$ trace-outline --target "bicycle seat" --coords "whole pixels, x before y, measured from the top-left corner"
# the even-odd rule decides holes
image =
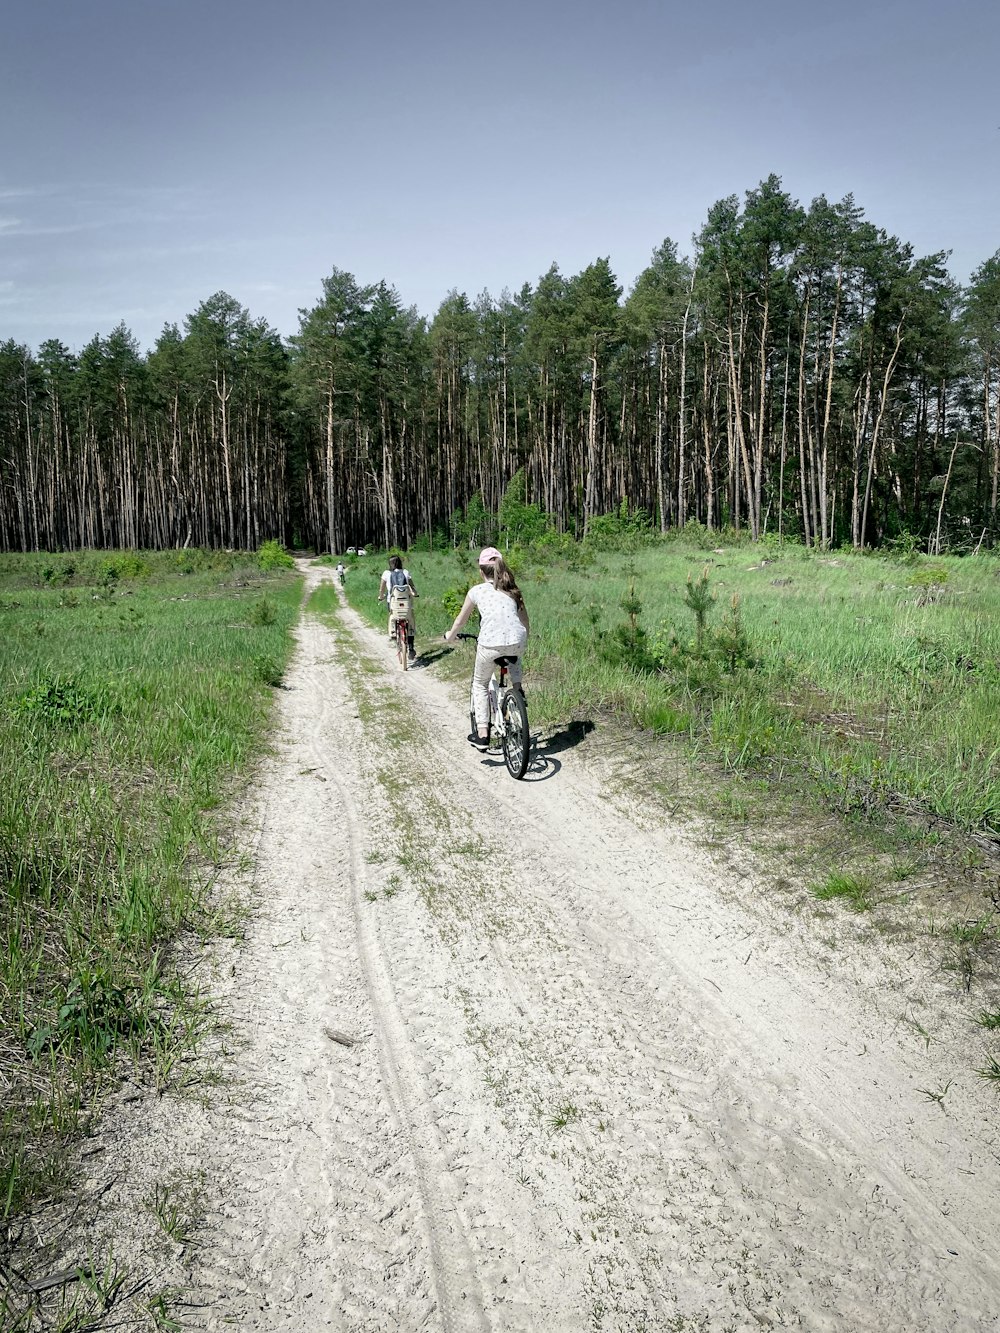
[[[518,661],[518,656],[501,656],[494,659],[495,664],[502,667],[512,665]]]

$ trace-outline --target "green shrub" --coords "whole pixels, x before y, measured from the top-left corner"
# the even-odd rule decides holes
[[[284,664],[275,654],[261,653],[251,659],[251,669],[255,678],[263,684],[274,687],[280,686],[282,682],[284,673]]]
[[[526,499],[526,472],[521,468],[513,476],[507,486],[499,509],[498,518],[500,531],[509,542],[530,544],[544,535],[550,524],[550,519],[537,504],[527,504]]]
[[[273,602],[265,596],[256,601],[251,607],[248,616],[250,623],[256,626],[266,626],[274,624],[277,618],[277,608]]]
[[[138,553],[126,551],[102,558],[98,569],[97,582],[102,586],[108,587],[123,579],[131,580],[148,576],[150,572],[150,565]]]
[[[935,603],[940,600],[948,580],[948,571],[945,567],[923,562],[911,575],[909,581],[910,586],[917,590],[917,603],[922,606]]]
[[[651,519],[647,511],[641,508],[630,508],[627,498],[623,498],[618,509],[609,514],[596,516],[590,520],[585,541],[595,549],[611,551],[634,551],[654,540],[655,536]]]
[[[262,544],[257,553],[258,564],[264,571],[271,571],[281,569],[294,568],[294,561],[281,542],[275,539],[271,539]]]
[[[469,584],[453,586],[442,593],[441,604],[453,621],[463,606],[467,593]]]
[[[131,1035],[147,1026],[149,1021],[137,987],[116,985],[108,976],[84,966],[70,982],[60,1002],[56,1002],[52,1019],[33,1028],[27,1040],[27,1054],[37,1059],[58,1048],[82,1050],[96,1066],[113,1052],[120,1038]]]
[[[906,563],[915,563],[919,558],[923,543],[923,539],[916,534],[904,530],[887,540],[879,553],[890,559],[896,559]]]
[[[92,720],[100,713],[106,710],[106,704],[74,677],[46,673],[29,689],[14,699],[13,712],[30,721],[52,726],[74,729]]]

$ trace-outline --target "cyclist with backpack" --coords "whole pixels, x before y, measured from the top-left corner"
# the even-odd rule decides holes
[[[468,738],[481,749],[487,745],[489,715],[488,688],[497,657],[504,656],[512,659],[509,668],[510,683],[520,691],[522,676],[522,658],[529,630],[529,621],[523,598],[511,570],[507,567],[499,550],[489,546],[480,553],[479,564],[483,581],[470,589],[452,627],[443,635],[446,642],[453,642],[474,611],[479,611],[480,623],[472,687],[477,731]]]
[[[388,626],[388,635],[390,642],[395,642],[394,623],[405,618],[408,627],[407,634],[408,656],[410,662],[415,661],[415,620],[412,602],[418,595],[408,570],[404,568],[401,557],[394,555],[389,558],[388,567],[382,574],[378,596],[379,601],[387,600],[389,613]]]

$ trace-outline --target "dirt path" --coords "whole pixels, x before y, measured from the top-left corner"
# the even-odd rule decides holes
[[[466,745],[461,700],[427,668],[400,673],[389,645],[344,607],[333,631],[307,615],[281,706],[281,737],[269,780],[254,869],[264,905],[238,962],[237,1077],[226,1112],[191,1130],[189,1153],[228,1186],[195,1259],[184,1327],[364,1331],[756,1330],[781,1327],[909,1333],[997,1328],[1000,1276],[995,1240],[1000,1181],[993,1091],[975,1077],[943,993],[869,957],[838,958],[746,882],[726,883],[704,853],[639,807],[632,819],[609,796],[610,768],[572,748],[541,750],[523,784]],[[916,1004],[931,1043],[900,1016]],[[953,1080],[943,1108],[925,1094]]]

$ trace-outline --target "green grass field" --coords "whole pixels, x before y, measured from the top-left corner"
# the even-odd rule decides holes
[[[212,815],[265,742],[272,692],[286,665],[300,597],[300,578],[286,569],[268,573],[257,558],[187,551],[153,554],[78,553],[70,556],[0,556],[0,876],[2,944],[0,948],[0,1209],[6,1215],[59,1172],[58,1142],[87,1114],[102,1080],[130,1062],[163,1085],[198,1021],[198,999],[170,969],[169,943],[179,930],[211,931],[209,894],[220,829]]]
[[[899,560],[848,553],[822,554],[794,546],[703,548],[677,540],[643,547],[628,555],[572,549],[511,554],[533,623],[526,663],[533,721],[544,726],[612,711],[645,729],[683,737],[697,755],[737,772],[797,782],[846,816],[881,809],[917,809],[966,829],[1000,837],[1000,563],[996,556]],[[418,648],[432,646],[452,619],[449,610],[476,576],[473,553],[412,554],[407,561],[417,585]],[[371,553],[351,567],[346,587],[350,601],[375,624],[383,618],[374,601],[384,559]],[[448,673],[467,674],[468,655],[456,650]]]

